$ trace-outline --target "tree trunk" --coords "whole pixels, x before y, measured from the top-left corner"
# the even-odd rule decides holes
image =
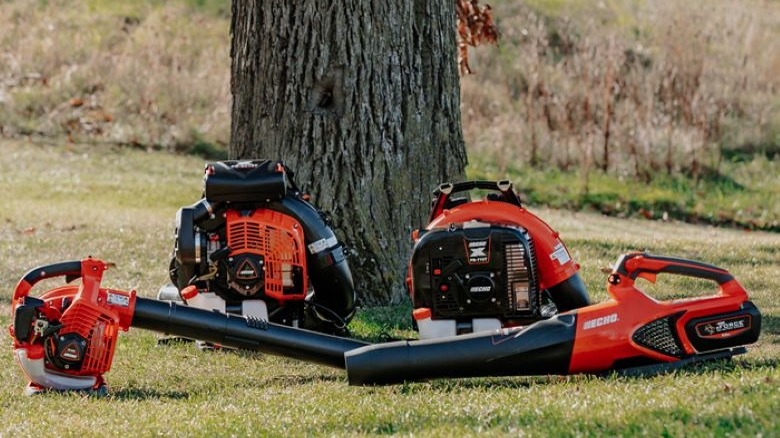
[[[461,128],[454,1],[312,0],[232,1],[232,126],[230,152],[232,158],[281,158],[296,172],[296,180],[319,208],[331,212],[336,235],[353,251],[350,263],[361,301],[369,305],[401,301],[405,268],[411,248],[410,231],[423,225],[433,190],[440,182],[462,179],[466,160]]]

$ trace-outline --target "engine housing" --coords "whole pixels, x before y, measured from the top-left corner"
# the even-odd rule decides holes
[[[450,336],[529,324],[562,312],[589,305],[590,300],[578,272],[579,266],[573,260],[558,234],[546,223],[523,207],[510,181],[471,181],[441,184],[435,191],[428,226],[411,234],[415,244],[409,267],[407,285],[413,306],[413,318],[422,339]],[[489,191],[488,195],[481,199],[452,195],[474,190]]]
[[[504,321],[515,323],[539,319],[542,305],[538,285],[535,256],[532,241],[526,230],[520,227],[494,226],[484,223],[466,223],[447,228],[429,231],[422,234],[414,249],[412,260],[413,282],[413,304],[415,308],[430,308],[432,319],[447,319],[498,318]]]
[[[249,161],[227,161],[207,164],[204,179],[204,196],[199,202],[178,211],[176,220],[175,245],[169,271],[178,296],[189,305],[264,319],[279,323],[325,331],[342,330],[354,312],[355,292],[344,249],[325,221],[324,216],[308,202],[292,180],[289,169],[280,162],[265,160]],[[161,290],[160,297],[170,294]]]

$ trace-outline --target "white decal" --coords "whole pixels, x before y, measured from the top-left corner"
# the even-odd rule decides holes
[[[720,332],[734,330],[740,328],[745,328],[745,320],[737,320],[735,321],[728,322],[726,321],[719,321],[715,328],[716,332]]]
[[[603,326],[614,323],[618,321],[618,316],[617,312],[612,314],[590,320],[583,322],[583,330],[587,330]]]
[[[123,307],[129,307],[129,297],[124,295],[112,293],[110,291],[107,295],[107,303],[110,304]]]
[[[485,263],[489,261],[489,258],[487,253],[489,242],[490,241],[485,240],[481,241],[472,241],[468,242],[469,256],[469,263]]]
[[[471,253],[470,257],[485,257],[487,256],[485,252],[487,248],[481,247],[483,248],[471,248]]]
[[[563,265],[571,260],[571,258],[568,252],[562,242],[558,241],[553,251],[550,255],[550,260],[557,260],[560,265]]]
[[[311,254],[315,254],[337,245],[338,241],[336,237],[333,236],[327,239],[321,239],[308,245],[308,248]]]

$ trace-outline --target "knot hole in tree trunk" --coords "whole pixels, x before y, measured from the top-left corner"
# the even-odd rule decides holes
[[[313,113],[319,115],[326,115],[331,114],[339,117],[343,116],[345,104],[344,99],[343,84],[344,66],[337,66],[332,68],[314,85],[309,102],[308,109]]]

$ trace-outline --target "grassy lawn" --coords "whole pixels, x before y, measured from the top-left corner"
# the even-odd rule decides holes
[[[621,217],[641,217],[655,219],[674,219],[688,222],[728,226],[752,230],[780,231],[780,159],[767,157],[761,154],[723,163],[721,172],[707,175],[698,180],[682,175],[668,175],[661,171],[654,174],[651,181],[645,182],[629,177],[610,175],[594,170],[585,180],[579,170],[537,169],[526,166],[519,167],[509,166],[502,170],[497,164],[500,160],[491,160],[483,155],[470,154],[469,177],[482,179],[511,178],[526,200],[533,205],[544,205],[560,209],[596,211],[606,215]]]
[[[708,365],[650,378],[592,377],[493,378],[437,381],[380,387],[349,387],[344,372],[288,359],[243,352],[200,353],[191,345],[156,346],[156,333],[134,329],[121,336],[112,370],[107,375],[112,395],[102,399],[73,394],[23,397],[24,379],[12,359],[7,327],[11,289],[26,270],[38,265],[92,255],[118,263],[105,277],[105,286],[137,290],[141,296],[153,296],[166,279],[176,208],[194,202],[200,195],[202,160],[194,157],[99,146],[36,145],[0,139],[0,181],[5,199],[0,214],[0,340],[0,437],[51,434],[55,436],[126,436],[171,435],[224,436],[269,435],[273,436],[389,434],[447,436],[473,435],[588,436],[617,435],[683,436],[780,435],[780,297],[780,235],[649,220],[609,218],[594,214],[531,208],[557,228],[582,267],[582,274],[595,300],[606,299],[604,267],[610,266],[621,252],[634,249],[698,259],[727,268],[742,282],[765,317],[761,341],[734,362]],[[358,335],[373,338],[409,336],[408,309],[363,309],[351,326]],[[661,295],[699,294],[704,286],[686,279],[664,277],[652,289]]]

